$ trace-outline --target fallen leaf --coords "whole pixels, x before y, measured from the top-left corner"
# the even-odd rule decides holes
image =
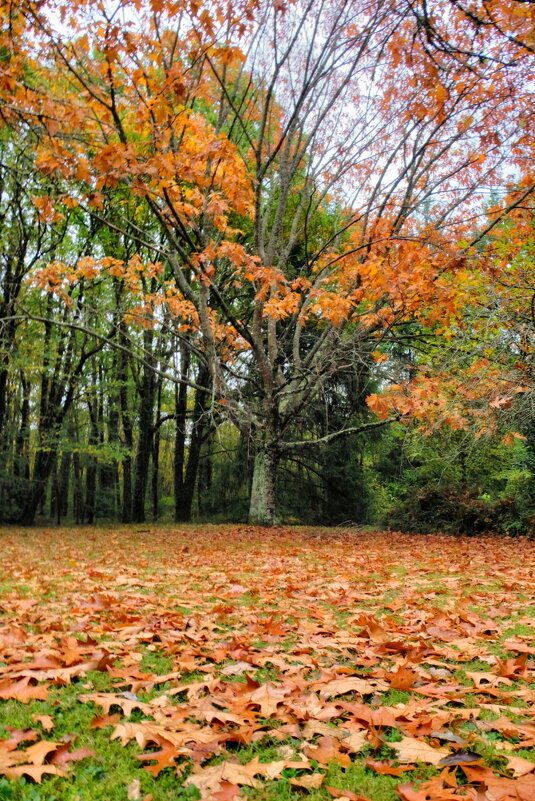
[[[314,773],[312,774],[306,775],[296,778],[291,778],[290,783],[295,786],[301,787],[307,789],[318,789],[321,785],[326,775],[322,773]]]
[[[346,798],[350,801],[369,801],[371,800],[363,796],[357,794],[350,790],[341,790],[333,786],[327,785],[326,788],[331,795],[335,798],[341,799]]]
[[[28,776],[33,779],[36,783],[40,783],[44,774],[48,774],[66,777],[67,773],[60,768],[54,765],[46,765],[27,764],[14,767],[4,768],[1,772],[9,779],[15,779],[20,778],[23,776]]]
[[[412,769],[409,767],[397,766],[393,766],[393,760],[385,760],[377,761],[369,758],[365,760],[365,764],[377,772],[383,775],[401,776],[406,771]]]
[[[399,761],[408,763],[423,762],[437,766],[444,759],[450,755],[449,750],[441,747],[435,748],[427,744],[425,741],[410,737],[403,737],[401,741],[388,743],[389,746],[398,752],[398,757]]]
[[[224,762],[217,765],[205,768],[190,775],[184,784],[187,785],[193,784],[201,793],[201,797],[205,797],[208,793],[215,793],[221,789],[221,783],[225,782],[236,785],[243,785],[258,789],[262,786],[260,782],[254,778],[254,773],[247,769],[247,765],[241,765],[238,763]]]
[[[175,759],[181,754],[185,752],[184,749],[179,749],[176,745],[163,738],[158,739],[161,746],[160,750],[151,752],[137,756],[137,759],[155,761],[156,764],[144,766],[144,769],[149,772],[156,778],[162,770],[167,767],[176,767]]]
[[[211,797],[215,801],[234,801],[240,797],[240,787],[229,782],[223,781],[220,785],[220,789],[214,793]]]
[[[336,762],[343,767],[347,767],[351,764],[351,760],[348,754],[340,751],[340,742],[337,738],[330,736],[324,736],[319,739],[317,746],[307,745],[303,748],[303,752],[308,758],[313,759],[322,765],[326,765],[330,763]]]
[[[333,680],[323,685],[317,685],[319,688],[319,694],[321,698],[329,698],[347,694],[352,692],[356,692],[362,695],[367,695],[382,691],[388,691],[389,685],[385,682],[377,679],[365,679],[357,677],[348,677],[346,678]]]
[[[512,757],[507,757],[507,763],[508,769],[512,771],[514,777],[518,777],[526,775],[535,771],[535,762],[520,757],[514,756]]]
[[[121,715],[118,713],[110,715],[98,716],[92,719],[90,725],[90,729],[98,729],[103,728],[107,726],[116,726],[121,719]]]
[[[480,761],[484,758],[479,754],[473,751],[467,751],[457,751],[441,759],[437,764],[442,767],[443,766],[459,765],[468,764]]]
[[[45,731],[51,731],[54,727],[54,721],[51,715],[45,715],[33,714],[31,719],[36,722],[41,724]]]
[[[479,783],[492,794],[497,801],[509,801],[509,799],[516,801],[532,801],[535,797],[535,774],[531,773],[518,778],[510,779],[497,776],[488,768],[476,766],[463,766],[462,768],[469,781]]]
[[[276,713],[277,707],[283,700],[289,691],[285,687],[275,685],[270,682],[266,682],[250,693],[250,701],[259,706],[261,713],[264,717],[269,717]]]
[[[23,703],[28,703],[35,700],[47,700],[48,696],[48,687],[43,685],[36,686],[30,685],[30,677],[24,677],[17,681],[13,681],[7,678],[0,682],[0,698],[17,700]]]
[[[359,753],[365,746],[369,744],[365,731],[357,731],[341,739],[341,744],[351,753]]]
[[[127,797],[128,801],[138,801],[140,798],[140,780],[135,778],[127,787]]]
[[[96,756],[96,752],[85,747],[71,751],[69,751],[70,744],[66,744],[60,747],[49,759],[50,763],[64,767],[71,762],[78,761],[91,757]]]
[[[21,752],[21,761],[32,763],[38,765],[42,765],[46,758],[49,762],[48,755],[56,751],[61,744],[61,743],[42,740],[31,745],[25,751]]]

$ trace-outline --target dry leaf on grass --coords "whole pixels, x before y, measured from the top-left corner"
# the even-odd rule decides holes
[[[496,801],[533,801],[535,798],[535,773],[528,774],[515,779],[510,779],[497,776],[488,768],[477,766],[463,766],[463,770],[470,782],[481,784],[484,788],[490,792]]]
[[[217,765],[201,769],[200,771],[194,773],[185,781],[185,785],[191,784],[197,787],[201,793],[202,798],[209,793],[216,793],[220,788],[221,781],[236,785],[243,785],[259,789],[263,785],[254,777],[255,773],[254,766],[252,771],[247,765],[242,765],[238,763],[224,762]]]
[[[48,688],[45,684],[36,686],[30,685],[30,677],[24,677],[18,681],[14,681],[8,678],[0,681],[0,698],[17,700],[23,703],[28,703],[35,700],[47,700],[48,696]]]
[[[50,763],[59,766],[63,768],[71,762],[81,760],[89,757],[96,756],[96,752],[87,748],[82,748],[71,751],[69,750],[71,743],[68,742],[56,750],[49,759]]]
[[[41,715],[37,714],[32,714],[32,718],[36,723],[40,723],[45,731],[51,731],[54,727],[54,721],[51,715],[47,715],[45,714]]]
[[[22,765],[6,768],[0,772],[9,779],[19,779],[23,776],[28,776],[33,779],[36,783],[40,783],[44,774],[48,774],[66,777],[67,773],[60,768],[54,765],[41,765],[30,764],[26,765]]]
[[[269,717],[276,713],[277,707],[289,693],[289,689],[282,686],[277,686],[270,682],[266,682],[256,689],[250,694],[250,701],[259,706],[262,716]]]
[[[363,695],[367,695],[382,691],[386,691],[390,688],[387,683],[379,679],[366,679],[358,677],[348,677],[346,678],[333,680],[322,685],[318,683],[319,693],[320,697],[324,699],[347,694],[353,692]]]
[[[512,757],[507,757],[507,763],[508,769],[512,771],[514,777],[518,777],[526,775],[535,771],[535,762],[520,757],[514,756]]]
[[[369,799],[357,794],[352,791],[347,789],[341,790],[338,788],[331,786],[326,786],[326,788],[333,797],[341,800],[348,799],[348,801],[370,801]]]
[[[367,745],[369,745],[366,734],[366,731],[356,731],[341,739],[341,744],[351,753],[359,753]]]
[[[438,763],[440,767],[468,764],[479,762],[483,759],[482,755],[476,752],[467,750],[468,751],[460,751],[454,752],[445,757]]]
[[[127,797],[128,801],[139,801],[141,793],[140,786],[140,780],[135,778],[127,787]]]
[[[322,773],[314,773],[307,775],[290,779],[290,784],[307,789],[318,789],[321,785],[326,775]]]
[[[351,760],[348,754],[340,751],[340,742],[337,738],[330,736],[321,736],[316,746],[308,744],[304,746],[303,753],[311,759],[315,760],[322,765],[326,765],[336,762],[343,767],[347,767],[351,764]]]
[[[399,761],[409,763],[423,762],[437,766],[444,759],[450,755],[449,749],[443,747],[435,748],[429,745],[425,741],[410,737],[404,737],[398,742],[389,742],[388,745],[392,748],[397,751]]]

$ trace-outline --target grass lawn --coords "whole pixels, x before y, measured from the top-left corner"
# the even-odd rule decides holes
[[[458,538],[319,529],[256,529],[245,526],[154,528],[149,525],[133,528],[0,530],[0,801],[117,801],[195,799],[270,801],[277,799],[341,799],[381,801],[447,801],[464,798],[480,801],[535,800],[535,623],[534,543],[524,539]]]

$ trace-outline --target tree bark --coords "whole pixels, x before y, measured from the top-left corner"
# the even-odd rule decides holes
[[[151,455],[154,430],[153,423],[153,410],[155,390],[155,374],[149,365],[145,363],[143,369],[142,383],[140,391],[141,401],[139,416],[139,432],[135,463],[135,480],[132,510],[133,521],[137,523],[145,523],[145,499],[147,488],[149,467]],[[152,331],[145,331],[144,336],[144,347],[147,355],[152,351]]]
[[[277,523],[276,475],[278,462],[278,457],[276,451],[273,447],[267,446],[258,449],[254,460],[253,474],[248,519],[249,524],[270,526]]]
[[[20,375],[22,391],[22,397],[19,429],[17,433],[16,444],[16,451],[13,468],[15,476],[20,477],[28,481],[30,477],[29,450],[30,418],[30,398],[31,384],[21,370]]]
[[[180,496],[176,498],[175,513],[175,522],[186,522],[191,520],[193,499],[199,470],[201,448],[208,423],[206,417],[208,394],[206,390],[198,388],[195,394],[191,438],[183,484]],[[198,382],[201,387],[205,385],[209,377],[208,369],[203,366],[199,371]]]
[[[184,508],[184,474],[187,406],[187,387],[186,382],[188,375],[190,360],[190,350],[181,342],[180,352],[181,364],[181,385],[175,385],[175,431],[174,454],[174,499],[175,503],[174,516],[175,522],[181,522]]]
[[[133,429],[128,400],[128,355],[126,350],[120,350],[119,357],[118,376],[120,389],[119,393],[121,417],[121,422],[126,452],[122,464],[123,483],[122,492],[122,501],[121,522],[128,523],[132,521],[132,462],[133,440]],[[126,346],[127,342],[123,329],[120,329],[120,343]]]
[[[33,525],[37,511],[44,499],[48,480],[53,470],[56,460],[56,450],[50,450],[46,451],[40,450],[36,454],[32,478],[32,486],[18,521],[21,525]]]
[[[82,523],[83,509],[83,495],[82,472],[80,464],[80,457],[79,453],[76,449],[72,454],[73,468],[73,482],[74,486],[73,491],[73,514],[76,525]]]
[[[97,472],[97,460],[91,452],[88,457],[88,465],[86,471],[86,490],[84,514],[84,521],[90,525],[94,524],[95,518],[96,496]],[[88,406],[90,418],[90,425],[89,446],[96,446],[99,440],[97,397],[95,392],[93,398],[88,399]]]
[[[160,473],[159,469],[160,455],[160,427],[158,424],[153,434],[152,453],[152,512],[153,520],[156,521],[159,515],[159,487]],[[162,380],[160,377],[157,383],[156,402],[156,420],[159,421],[161,410]]]

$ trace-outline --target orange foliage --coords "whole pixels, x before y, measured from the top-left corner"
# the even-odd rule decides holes
[[[341,329],[352,324],[361,342],[371,343],[370,352],[399,325],[414,320],[449,338],[459,337],[468,305],[480,302],[490,279],[513,317],[532,287],[526,264],[517,258],[512,281],[511,259],[521,252],[533,222],[509,203],[484,213],[481,202],[494,186],[528,199],[535,183],[533,169],[526,156],[533,146],[532,73],[531,68],[533,8],[506,0],[472,4],[468,10],[448,0],[434,1],[432,20],[421,2],[363,3],[338,31],[334,4],[321,5],[322,32],[308,54],[314,79],[299,91],[293,87],[291,59],[271,79],[265,55],[279,44],[270,40],[268,20],[285,22],[275,29],[284,46],[302,9],[299,3],[265,4],[251,0],[231,4],[170,0],[122,1],[111,16],[105,2],[49,0],[41,3],[0,3],[1,45],[10,55],[0,63],[0,95],[4,124],[31,130],[36,143],[35,168],[62,189],[33,199],[44,224],[58,224],[77,207],[106,223],[109,203],[120,211],[128,203],[133,219],[124,226],[148,248],[141,220],[151,218],[165,239],[154,259],[85,259],[72,266],[55,262],[38,271],[32,281],[68,300],[67,286],[78,280],[92,280],[106,271],[122,280],[133,298],[126,320],[152,326],[158,306],[175,316],[179,330],[196,332],[209,357],[218,395],[232,394],[219,369],[247,349],[258,362],[264,396],[275,404],[273,386],[281,383],[279,328]],[[436,424],[465,425],[466,407],[483,422],[482,397],[488,414],[511,388],[491,389],[500,376],[499,368],[470,369],[468,386],[440,369],[428,380],[426,364],[414,381],[368,403],[383,416],[389,407]],[[506,216],[513,226],[509,247],[498,256],[472,248],[481,224],[492,226]],[[287,396],[328,365],[332,347],[313,372],[300,369],[307,350],[292,332],[284,340],[293,342],[293,372],[287,370]],[[307,203],[314,212],[343,218],[338,231],[327,230],[314,246],[309,244]],[[344,52],[344,70],[320,48],[327,34]],[[299,269],[290,263],[291,248],[304,240],[309,251]],[[300,212],[292,219],[290,205],[269,206],[278,198],[296,197]],[[68,37],[57,31],[57,19],[70,30]],[[157,287],[147,291],[146,278],[155,280]],[[285,405],[281,386],[276,397]],[[270,417],[281,419],[279,407]]]

